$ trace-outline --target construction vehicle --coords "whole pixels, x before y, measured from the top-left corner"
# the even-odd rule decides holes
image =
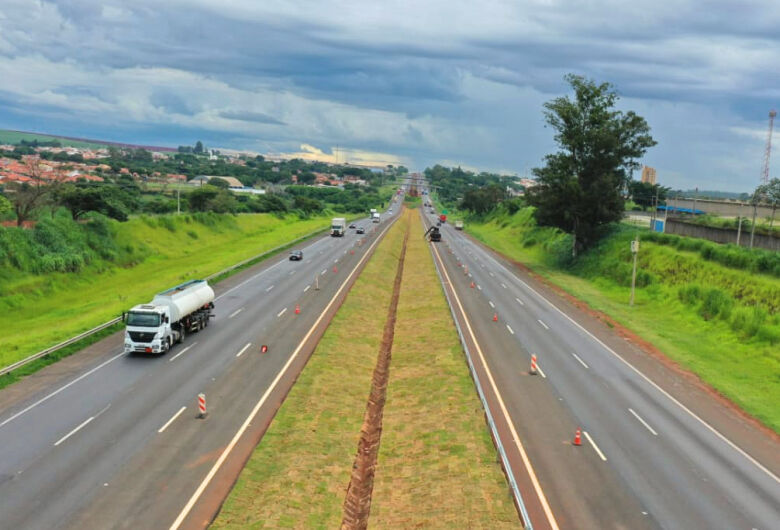
[[[428,241],[435,242],[441,242],[441,233],[439,227],[435,226],[431,226],[425,233],[424,236]]]

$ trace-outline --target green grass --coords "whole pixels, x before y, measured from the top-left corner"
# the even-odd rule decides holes
[[[7,130],[0,130],[0,144],[18,144],[21,140],[32,141],[36,139],[39,141],[50,141],[54,140],[59,141],[62,146],[67,146],[92,149],[105,148],[105,144],[96,143],[72,140],[50,135],[35,133],[30,133]]]
[[[205,215],[201,216],[139,217],[117,225],[116,242],[135,259],[121,267],[98,259],[76,273],[51,273],[35,275],[4,267],[0,275],[0,330],[0,365],[5,366],[113,318],[134,305],[149,301],[155,293],[186,280],[205,277],[238,262],[329,225],[325,217],[300,220],[292,216],[283,219],[267,214],[234,216]]]
[[[471,221],[466,230],[498,251],[525,264],[544,277],[650,342],[679,364],[695,373],[714,388],[776,432],[780,432],[780,339],[780,280],[774,276],[754,273],[703,259],[699,253],[646,241],[641,242],[637,293],[635,307],[629,307],[631,258],[628,241],[635,231],[614,233],[573,265],[566,263],[569,241],[568,237],[552,229],[535,227],[527,208],[510,217],[502,214],[480,223]]]
[[[369,525],[375,528],[489,528],[518,527],[519,520],[484,419],[482,409],[427,246],[421,237],[409,237],[398,309],[382,435],[374,487]],[[413,212],[412,235],[423,231],[417,212]]]
[[[241,474],[211,528],[336,528],[340,525],[345,494],[349,480],[388,308],[406,223],[402,221],[394,226],[380,245],[347,297]]]

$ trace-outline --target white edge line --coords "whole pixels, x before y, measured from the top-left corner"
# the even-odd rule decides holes
[[[35,407],[61,392],[82,379],[115,360],[126,354],[123,352],[106,361],[53,392],[44,397],[32,404],[0,423],[0,427],[5,425]]]
[[[538,372],[542,377],[546,379],[546,375],[539,364],[538,360],[537,362],[537,366],[536,367]]]
[[[525,305],[524,303],[521,299],[517,298],[516,297],[516,301],[521,305]]]
[[[481,285],[477,285],[477,287],[479,290],[483,290],[482,289]]]
[[[95,416],[92,416],[60,439],[54,443],[54,446],[58,446],[81,429],[94,420]]]
[[[504,418],[509,427],[512,439],[520,454],[522,460],[531,479],[532,484],[550,525],[554,530],[558,530],[557,522],[539,482],[535,472],[513,423],[510,417],[502,396],[499,391],[496,384],[478,341],[477,341],[468,317],[454,288],[451,287],[451,291],[462,315],[468,331],[474,344],[493,390]],[[440,264],[440,269],[445,276],[447,282],[452,286],[449,275],[443,265],[443,260],[435,246],[432,246],[433,250],[437,257]]]
[[[506,326],[509,332],[514,335],[514,332],[511,327],[507,324]]]
[[[280,317],[286,312],[287,308],[285,307],[284,309],[280,311],[277,315],[277,317]]]
[[[489,305],[493,308],[495,308],[495,306],[493,302],[491,301],[489,301]]]
[[[195,342],[190,345],[186,347],[170,359],[169,358],[169,362],[172,362],[181,355],[197,344],[197,342]]]
[[[228,318],[232,318],[237,315],[241,312],[242,312],[244,308],[242,307],[235,311],[231,314],[230,314]]]
[[[549,330],[549,328],[542,320],[538,319],[538,322],[547,330]]]
[[[503,283],[501,283],[502,288],[507,289],[507,285]]]
[[[308,285],[304,288],[303,292],[305,292],[309,290],[311,286],[312,285]]]
[[[250,343],[248,343],[237,353],[236,357],[240,357],[251,345],[251,341]]]
[[[539,293],[519,277],[517,279],[527,288],[590,337],[618,359],[653,387],[688,414],[699,422],[720,439],[777,482],[780,483],[780,478],[745,451],[729,439],[662,388],[647,376],[577,322],[546,298]]]
[[[597,453],[602,460],[603,461],[607,461],[607,459],[600,449],[599,448],[595,443],[587,431],[583,431],[583,433],[593,448]]]
[[[632,409],[628,408],[629,412],[649,430],[653,435],[658,436],[658,433],[642,418]]]
[[[269,396],[295,359],[311,335],[331,308],[361,264],[369,256],[370,252],[365,252],[352,271],[345,279],[341,286],[305,336],[296,348],[244,422],[196,490],[171,526],[169,530],[177,530],[180,526],[230,453],[261,408]],[[381,241],[382,237],[376,237],[369,250]],[[383,231],[381,235],[393,226],[391,222]]]
[[[576,354],[577,353],[572,352],[572,356],[583,366],[587,369],[590,367]]]
[[[266,290],[266,292],[270,292],[274,287],[274,285],[269,286]]]
[[[158,433],[160,433],[164,432],[167,428],[178,416],[182,414],[187,407],[186,406],[182,406],[180,410],[171,417],[158,431]]]
[[[327,270],[325,269],[321,271],[320,275],[324,275],[325,274]]]

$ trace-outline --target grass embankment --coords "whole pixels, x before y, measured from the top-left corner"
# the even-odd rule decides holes
[[[190,279],[204,277],[250,257],[327,226],[329,221],[324,217],[301,220],[293,216],[284,219],[266,214],[232,216],[211,214],[198,216],[191,215],[135,218],[125,223],[110,223],[114,234],[105,237],[115,241],[117,261],[93,256],[75,272],[53,272],[34,274],[9,266],[0,271],[0,330],[0,365],[5,366],[117,316],[135,304],[149,301],[156,292]],[[58,232],[42,232],[52,237],[60,237]],[[69,260],[74,254],[65,254]]]
[[[571,243],[568,237],[552,229],[536,227],[529,208],[510,216],[504,211],[483,222],[469,222],[467,231],[498,251],[527,265],[540,274],[648,341],[775,431],[780,432],[780,326],[780,280],[776,274],[775,256],[716,245],[705,241],[639,231],[641,242],[635,306],[629,307],[631,260],[629,244],[637,229],[619,230],[605,238],[600,245],[570,264],[565,258]]]
[[[422,238],[417,212],[407,212],[381,244],[347,298],[248,463],[212,527],[217,528],[336,528],[341,524],[343,504],[352,469],[392,287],[406,225],[413,222],[405,263],[390,368],[390,376],[369,526],[380,527],[492,528],[519,524],[501,472],[446,304]]]
[[[44,134],[20,132],[0,129],[0,144],[16,144],[24,140],[30,142],[37,140],[40,142],[59,141],[61,145],[74,147],[95,149],[106,148],[106,144],[97,143],[66,139],[62,137],[53,136]]]
[[[489,434],[478,398],[425,241],[419,235],[423,230],[419,217],[415,211],[408,244],[396,324],[381,443],[375,480],[369,526],[379,528],[488,528],[517,527],[519,522],[504,475],[496,461],[496,452]]]
[[[389,232],[351,290],[240,476],[212,527],[241,528],[339,528],[346,488],[349,481],[374,369],[392,292],[392,280],[395,274],[408,220],[401,219]]]

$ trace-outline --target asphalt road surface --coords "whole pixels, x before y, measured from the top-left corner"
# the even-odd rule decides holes
[[[205,330],[187,336],[184,342],[160,357],[123,354],[121,333],[99,343],[95,352],[74,355],[0,392],[0,529],[94,528],[141,528],[202,527],[216,511],[243,463],[281,403],[327,323],[376,242],[400,211],[398,204],[378,225],[365,219],[356,224],[367,228],[364,237],[351,230],[342,238],[321,237],[297,247],[305,253],[302,262],[289,261],[286,254],[271,259],[216,285],[215,318]],[[197,419],[197,394],[206,393],[207,418]],[[260,353],[261,345],[268,345],[268,353]]]
[[[682,375],[649,356],[532,279],[527,274],[445,223],[442,227],[442,243],[432,244],[434,256],[444,269],[441,276],[456,314],[462,309],[459,320],[484,387],[534,528],[583,528],[750,529],[770,530],[780,528],[780,447],[775,439]],[[531,354],[538,356],[538,375],[530,375]],[[576,429],[582,429],[582,447],[572,445]],[[425,211],[426,222],[433,223],[437,217]]]

